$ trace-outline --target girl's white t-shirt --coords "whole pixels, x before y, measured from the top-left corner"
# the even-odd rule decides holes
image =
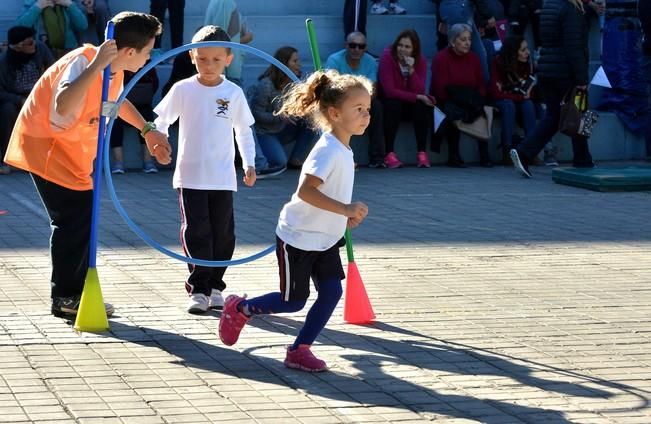
[[[254,165],[255,153],[255,143],[251,128],[254,123],[254,119],[240,87],[224,78],[219,85],[212,87],[201,84],[196,75],[175,83],[168,93],[154,109],[157,116],[155,123],[158,130],[167,134],[168,127],[179,119],[178,149],[176,167],[173,178],[173,188],[237,191],[237,181],[234,163],[235,153],[233,135],[234,131],[244,170]]]
[[[343,236],[346,228],[348,217],[328,211],[313,206],[299,198],[297,189],[289,202],[285,204],[281,212],[276,230],[278,237],[291,246],[308,251],[324,251],[336,244]],[[343,144],[331,133],[324,133],[311,151],[303,165],[298,184],[299,188],[308,173],[324,181],[318,188],[323,194],[340,202],[347,204],[351,203],[354,180],[354,162],[352,150]]]

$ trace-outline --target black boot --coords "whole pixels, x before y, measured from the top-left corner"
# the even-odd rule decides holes
[[[484,141],[478,140],[477,141],[479,149],[480,161],[480,166],[483,167],[487,168],[491,168],[493,167],[493,163],[491,162],[490,157],[488,150],[488,143]]]

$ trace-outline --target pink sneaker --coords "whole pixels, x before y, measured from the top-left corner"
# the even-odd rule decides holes
[[[287,350],[286,357],[284,361],[284,365],[289,368],[298,369],[309,372],[321,372],[327,370],[327,366],[325,361],[316,358],[310,349],[311,345],[300,345],[296,350],[292,351],[288,345]]]
[[[429,168],[432,166],[431,165],[426,152],[425,151],[421,151],[417,153],[417,167],[422,168]]]
[[[224,305],[219,324],[219,335],[222,342],[226,345],[230,346],[236,343],[243,328],[250,318],[237,310],[237,305],[245,298],[234,295],[229,295],[226,299]]]
[[[384,162],[387,168],[392,169],[399,168],[403,166],[402,162],[398,159],[397,155],[393,152],[389,152],[384,158]]]

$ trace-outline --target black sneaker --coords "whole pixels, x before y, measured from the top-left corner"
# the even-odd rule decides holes
[[[256,170],[256,178],[259,179],[263,179],[279,175],[285,171],[286,171],[287,167],[285,166],[273,166],[275,167],[268,166],[268,167],[258,170]]]
[[[66,297],[56,297],[52,298],[51,314],[55,316],[64,318],[76,316],[79,308],[81,296]],[[114,311],[114,306],[108,303],[104,303],[107,317],[113,316]]]
[[[378,169],[382,169],[386,168],[386,165],[385,165],[383,160],[378,160],[380,161],[373,161],[368,164],[368,168]]]
[[[511,159],[513,163],[514,168],[521,174],[527,178],[532,178],[532,174],[529,170],[529,167],[526,158],[522,155],[522,159],[516,149],[511,149],[510,154]]]

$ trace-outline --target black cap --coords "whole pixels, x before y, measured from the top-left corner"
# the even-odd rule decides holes
[[[8,30],[8,45],[14,45],[19,43],[30,37],[34,36],[36,32],[32,27],[20,26],[14,26]]]

